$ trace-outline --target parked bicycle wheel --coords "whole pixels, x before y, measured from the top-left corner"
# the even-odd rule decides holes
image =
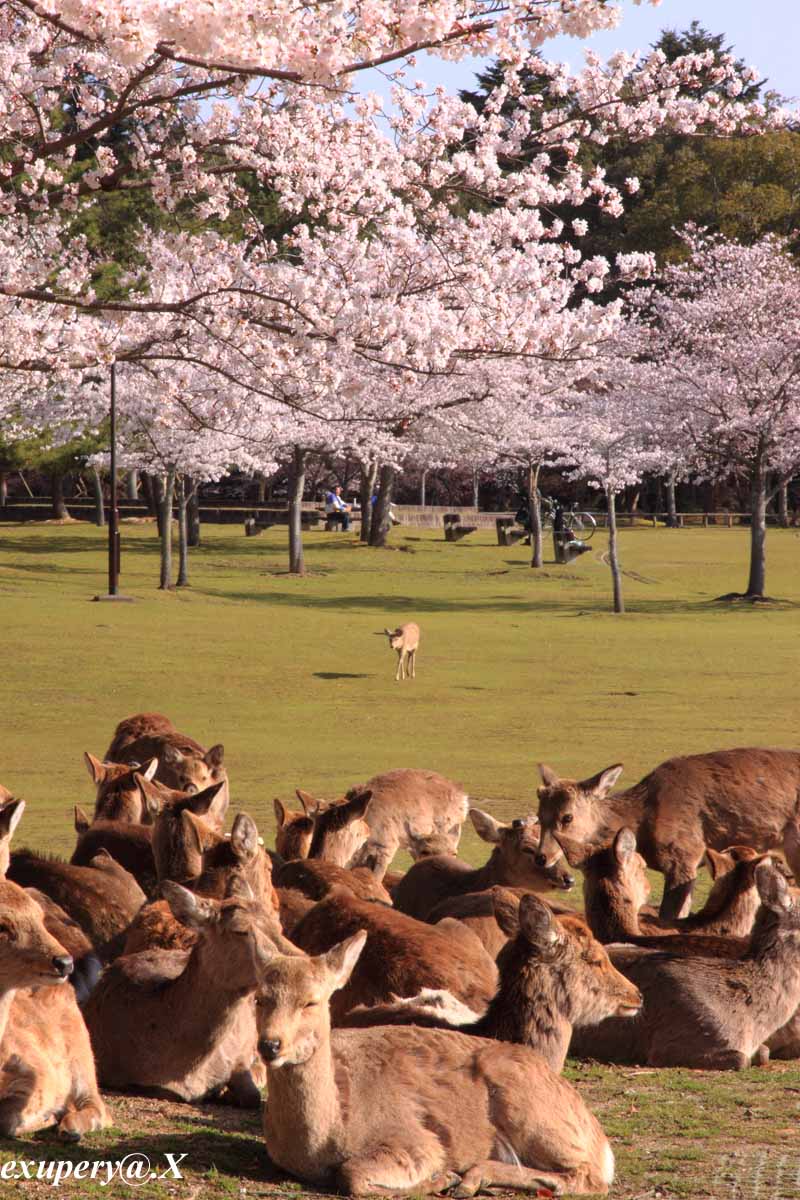
[[[570,530],[577,540],[588,541],[592,539],[597,527],[596,519],[589,513],[585,512],[577,512],[570,515],[568,519]]]

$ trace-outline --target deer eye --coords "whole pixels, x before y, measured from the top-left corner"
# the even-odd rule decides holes
[[[573,820],[573,814],[565,814],[561,819],[561,823],[565,826],[570,824]]]
[[[16,934],[13,928],[5,922],[0,922],[0,938],[4,938],[10,941],[16,941]]]
[[[304,1009],[309,1009],[318,1006],[318,1001],[312,1000],[306,1002],[303,1006]]]

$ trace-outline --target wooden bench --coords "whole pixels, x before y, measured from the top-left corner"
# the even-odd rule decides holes
[[[246,517],[244,523],[245,535],[249,537],[257,536],[265,529],[277,525],[288,525],[289,514],[288,508],[281,510],[274,509],[268,510],[257,510]],[[308,530],[318,527],[325,518],[324,510],[301,510],[301,529]]]
[[[477,529],[477,526],[468,526],[461,523],[460,513],[448,513],[443,515],[443,521],[445,540],[449,542],[456,542],[460,540]]]
[[[522,526],[517,525],[513,517],[500,517],[495,519],[498,546],[510,547],[529,536],[527,532]]]

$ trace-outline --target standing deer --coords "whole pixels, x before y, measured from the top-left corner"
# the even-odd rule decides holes
[[[614,1175],[614,1156],[605,1135],[577,1092],[527,1047],[494,1042],[452,1031],[390,1027],[330,1031],[329,997],[346,984],[364,947],[366,935],[362,930],[315,958],[276,957],[265,969],[257,999],[258,1048],[267,1064],[269,1100],[264,1113],[264,1133],[269,1159],[295,1177],[318,1186],[335,1186],[350,1195],[408,1192],[423,1195],[458,1183],[457,1196],[471,1196],[492,1184],[508,1188],[577,1193],[606,1193]]]
[[[619,763],[584,781],[560,779],[550,767],[540,765],[543,786],[539,788],[541,834],[539,850],[542,866],[554,862],[560,850],[557,837],[562,833],[587,846],[606,845],[623,825],[632,829],[647,865],[665,875],[665,887],[659,915],[668,921],[688,915],[697,871],[709,847],[718,851],[737,842],[763,853],[782,847],[794,875],[800,878],[800,752],[774,749],[742,748],[669,759],[627,791],[610,794],[623,768]]]
[[[420,627],[415,623],[409,622],[399,626],[393,631],[386,628],[383,632],[388,639],[390,647],[398,654],[398,661],[395,680],[400,681],[408,677],[415,678],[415,671],[416,657],[420,640]]]
[[[415,860],[434,854],[456,854],[468,810],[468,796],[461,785],[433,771],[414,768],[400,768],[378,774],[362,785],[356,785],[347,792],[346,801],[352,804],[369,800],[369,807],[365,812],[365,834],[348,860],[333,859],[329,851],[324,857],[350,867],[368,867],[381,880],[397,851],[405,848]],[[314,812],[314,830],[308,856],[318,858],[323,841],[323,830],[336,822],[329,805],[297,790],[307,813]]]
[[[72,989],[65,986],[73,968],[73,960],[45,927],[42,910],[31,895],[11,881],[0,881],[0,1100],[0,1135],[11,1138],[55,1125],[62,1140],[78,1141],[84,1133],[102,1128],[109,1124],[103,1102],[98,1092],[93,1058],[88,1035]]]

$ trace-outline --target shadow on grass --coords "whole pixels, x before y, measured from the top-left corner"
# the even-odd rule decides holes
[[[316,678],[326,680],[353,679],[361,679],[374,677],[367,673],[324,672],[314,672],[313,675]]]

